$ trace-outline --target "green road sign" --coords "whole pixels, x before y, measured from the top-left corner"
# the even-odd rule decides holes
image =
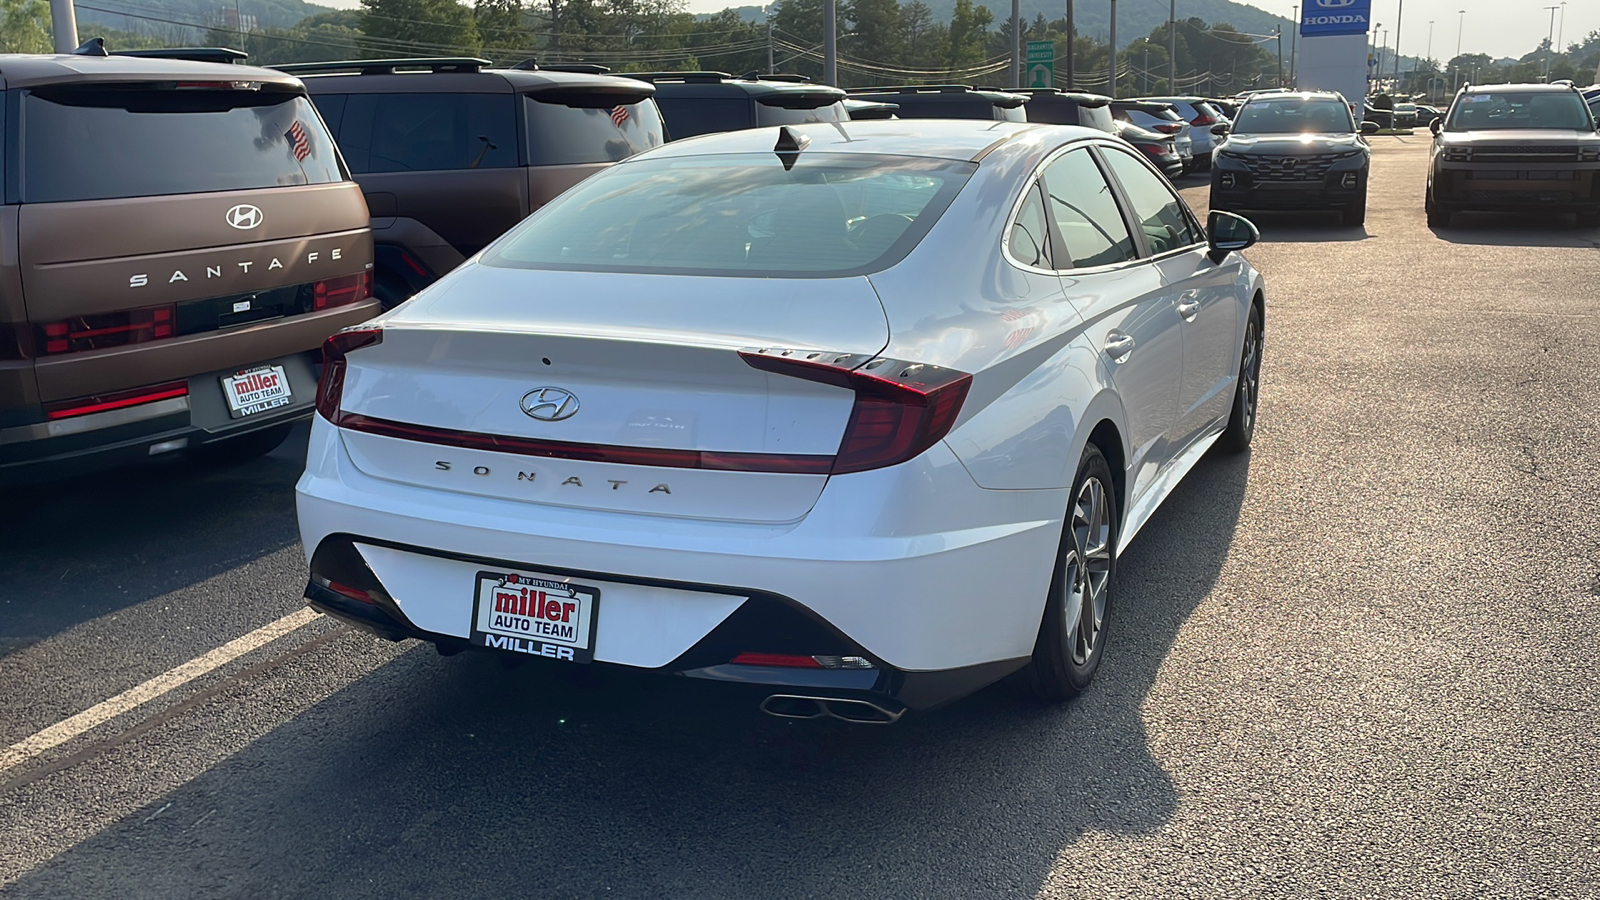
[[[1029,41],[1026,45],[1026,61],[1025,86],[1032,88],[1047,88],[1053,86],[1053,78],[1055,46],[1053,41]]]

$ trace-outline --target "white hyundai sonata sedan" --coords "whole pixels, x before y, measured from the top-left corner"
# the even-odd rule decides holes
[[[1218,212],[1204,229],[1158,171],[1116,138],[1088,129],[999,122],[915,120],[758,129],[685,140],[636,156],[582,182],[410,302],[328,341],[306,471],[296,487],[312,606],[391,639],[423,638],[447,653],[473,647],[571,665],[600,662],[763,687],[762,709],[777,715],[882,722],[959,697],[1014,672],[1044,698],[1067,698],[1088,686],[1108,645],[1118,555],[1207,448],[1246,449],[1255,426],[1264,316],[1263,278],[1237,253],[1257,240],[1249,221]]]

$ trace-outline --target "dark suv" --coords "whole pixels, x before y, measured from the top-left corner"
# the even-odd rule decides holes
[[[1016,90],[1029,98],[1026,107],[1028,121],[1042,123],[1062,125],[1073,125],[1092,128],[1111,134],[1116,134],[1115,119],[1110,108],[1111,98],[1101,95],[1064,91],[1054,88],[1028,88]]]
[[[1358,129],[1345,99],[1336,92],[1299,92],[1277,91],[1252,94],[1242,105],[1231,127],[1221,122],[1212,126],[1212,133],[1226,136],[1216,150],[1211,180],[1210,204],[1212,209],[1341,210],[1344,225],[1354,227],[1365,223],[1371,150],[1364,137],[1377,129],[1367,122]]]
[[[529,62],[510,69],[492,69],[486,59],[363,60],[285,65],[278,69],[300,76],[338,142],[343,157],[367,197],[376,249],[376,293],[386,306],[396,305],[450,270],[558,194],[602,167],[665,142],[660,114],[650,98],[655,88],[638,80],[593,73],[588,67],[539,67]]]
[[[1600,140],[1595,121],[1580,92],[1569,84],[1468,86],[1458,93],[1445,118],[1432,121],[1433,142],[1425,208],[1430,227],[1448,227],[1455,212],[1465,209],[1491,210],[1536,209],[1575,213],[1581,226],[1600,226]]]
[[[987,119],[1020,122],[1029,121],[1023,106],[1029,102],[1029,96],[1021,93],[959,85],[923,85],[919,86],[894,86],[853,89],[848,94],[853,98],[897,104],[896,116],[903,119],[923,118]]]
[[[849,118],[842,104],[846,92],[834,87],[812,84],[803,76],[764,76],[753,73],[738,77],[718,71],[630,73],[626,76],[655,85],[655,98],[665,120],[668,139],[675,140],[703,134],[779,125],[845,121]]]
[[[185,453],[236,460],[271,451],[314,407],[320,346],[329,335],[381,311],[370,297],[372,246],[365,204],[298,78],[266,69],[193,61],[203,50],[185,50],[183,59],[107,55],[98,38],[73,55],[0,55],[7,115],[0,147],[5,163],[0,225],[0,483],[29,481]]]

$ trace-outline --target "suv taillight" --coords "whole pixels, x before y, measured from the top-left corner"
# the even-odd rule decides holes
[[[84,316],[38,324],[34,328],[33,354],[40,357],[65,354],[134,344],[172,337],[175,333],[175,306],[163,306]]]
[[[1216,123],[1217,119],[1212,116],[1206,114],[1202,114],[1191,121],[1191,125],[1198,127],[1210,126]]]
[[[1181,132],[1183,128],[1183,124],[1178,122],[1161,122],[1156,123],[1152,126],[1153,130],[1166,134],[1175,135]]]
[[[943,367],[852,354],[768,349],[738,351],[750,366],[767,372],[852,389],[856,399],[829,474],[837,475],[888,467],[914,458],[948,435],[955,422],[972,383],[971,375]]]
[[[376,345],[382,342],[382,332],[380,328],[356,327],[341,331],[328,338],[323,345],[323,368],[317,389],[316,410],[331,423],[337,424],[342,397],[342,391],[346,368],[346,356],[349,352],[364,347]]]
[[[362,273],[318,281],[313,284],[313,310],[319,310],[356,303],[372,296],[373,275],[371,269]]]

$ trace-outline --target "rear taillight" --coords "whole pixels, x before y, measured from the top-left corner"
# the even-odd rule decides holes
[[[41,357],[87,351],[147,342],[172,337],[175,333],[175,306],[162,306],[70,318],[36,325],[32,349],[34,354]]]
[[[341,331],[328,338],[323,345],[323,368],[317,389],[316,410],[327,420],[337,425],[346,368],[346,355],[353,350],[378,344],[382,341],[382,329],[357,327]]]
[[[912,459],[943,439],[953,427],[971,385],[971,376],[953,369],[896,360],[837,353],[765,349],[739,351],[746,363],[763,371],[851,389],[855,394],[855,402],[829,474],[845,474],[890,466]]]
[[[363,273],[318,281],[313,284],[313,310],[319,310],[356,303],[372,297],[373,273],[369,270]]]
[[[44,405],[45,418],[51,421],[120,409],[163,400],[188,396],[188,381],[176,381],[117,392],[49,403]]]
[[[1175,135],[1181,132],[1184,127],[1182,123],[1176,122],[1162,122],[1153,124],[1153,130],[1166,134]]]
[[[1148,156],[1155,158],[1161,158],[1171,155],[1173,151],[1171,147],[1165,144],[1137,144],[1136,147]]]
[[[1192,120],[1190,124],[1197,127],[1204,127],[1216,124],[1217,119],[1209,115],[1203,114]]]

